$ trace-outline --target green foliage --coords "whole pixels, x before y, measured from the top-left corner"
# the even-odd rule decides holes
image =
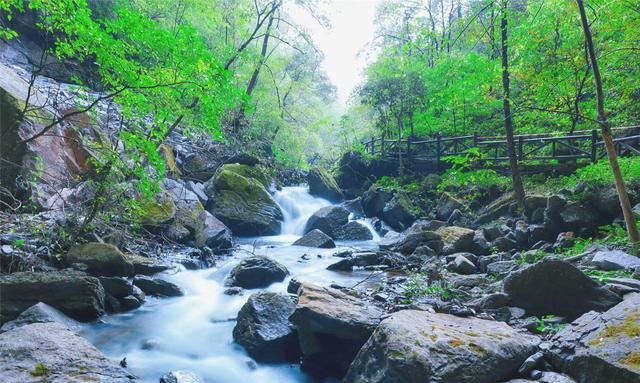
[[[593,185],[614,185],[614,179],[608,161],[605,159],[578,169],[575,173],[561,178],[556,184],[569,188],[574,187],[581,182]],[[620,169],[623,177],[627,182],[640,180],[640,158],[635,156],[633,157],[622,157],[618,158]]]
[[[604,285],[608,283],[610,279],[615,278],[630,278],[633,273],[627,270],[616,270],[606,271],[594,269],[593,270],[589,270],[585,273],[597,282],[602,285]]]
[[[413,300],[424,297],[430,297],[439,298],[446,301],[450,300],[456,297],[456,293],[452,291],[450,287],[446,281],[436,281],[430,284],[428,283],[428,279],[426,275],[422,273],[411,273],[404,287],[405,289],[405,298],[404,303],[408,304],[412,302]]]
[[[49,368],[46,367],[43,363],[39,362],[34,366],[33,370],[29,371],[29,374],[34,377],[38,377],[47,376],[50,372]]]
[[[542,250],[539,249],[534,251],[529,253],[529,252],[521,254],[522,255],[514,260],[520,265],[532,264],[537,262],[549,255],[549,254]]]
[[[575,238],[573,246],[559,249],[558,252],[560,256],[565,257],[571,257],[579,255],[585,252],[588,246],[590,246],[593,242],[593,240],[589,238],[583,238],[577,237],[579,238]]]
[[[546,315],[536,319],[537,323],[536,330],[541,333],[547,335],[551,335],[555,334],[563,329],[567,325],[565,324],[554,323],[555,315]]]
[[[505,188],[511,184],[510,178],[499,174],[491,169],[482,169],[466,171],[460,171],[453,169],[449,169],[442,175],[442,181],[438,187],[439,190],[446,190],[450,188],[463,188],[474,185],[479,187],[488,188],[494,186]]]

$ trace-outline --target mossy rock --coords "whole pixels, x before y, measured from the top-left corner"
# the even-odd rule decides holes
[[[65,264],[70,265],[79,264],[83,265],[87,272],[94,275],[103,276],[132,276],[134,272],[134,267],[131,261],[114,245],[103,243],[96,243],[92,242],[77,246],[71,249],[64,258]]]
[[[176,211],[176,206],[172,197],[167,193],[160,193],[152,200],[143,200],[139,201],[141,214],[139,218],[141,223],[152,225],[157,225],[168,222],[175,217]]]
[[[234,234],[243,236],[264,235],[273,235],[280,232],[280,222],[283,218],[282,211],[265,188],[263,183],[252,177],[247,177],[232,171],[225,164],[207,185],[208,194],[212,197],[208,210],[231,229]]]
[[[271,186],[272,182],[272,177],[267,173],[267,169],[261,165],[251,166],[243,164],[234,163],[232,164],[226,164],[221,167],[220,170],[225,170],[233,172],[242,176],[246,178],[252,178],[257,180],[267,189]]]
[[[339,201],[343,199],[343,195],[341,190],[333,176],[326,170],[322,168],[316,167],[310,170],[307,178],[310,194],[333,201]]]

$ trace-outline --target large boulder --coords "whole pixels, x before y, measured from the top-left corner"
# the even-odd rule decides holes
[[[443,192],[438,201],[436,207],[436,217],[440,220],[447,221],[451,215],[455,210],[461,210],[464,208],[464,204],[460,201],[447,192]]]
[[[147,295],[167,297],[178,296],[184,295],[181,289],[176,285],[170,282],[160,279],[150,277],[142,275],[136,275],[133,281],[133,285],[137,287],[141,290]]]
[[[76,246],[69,251],[64,258],[65,263],[69,265],[81,264],[83,270],[91,274],[101,276],[132,276],[134,272],[134,268],[133,264],[116,246],[105,243],[90,242],[82,245]]]
[[[289,295],[270,292],[262,292],[251,295],[248,300],[239,311],[236,325],[233,330],[233,339],[244,347],[255,360],[266,362],[274,362],[295,361],[300,355],[297,337],[293,324],[289,321],[289,317],[293,312],[296,305]]]
[[[104,312],[105,292],[98,279],[78,271],[59,271],[55,272],[21,272],[0,276],[0,308],[1,322],[16,318],[20,313],[39,302],[43,302],[59,310],[77,320],[84,321],[93,320],[101,316]]]
[[[339,171],[336,180],[340,187],[344,190],[346,194],[353,196],[362,195],[362,187],[368,179],[369,171],[367,164],[362,156],[362,154],[358,152],[345,152],[339,162]]]
[[[573,319],[591,310],[604,311],[619,303],[621,299],[614,293],[600,286],[596,282],[570,263],[551,257],[547,257],[537,263],[511,273],[504,281],[504,290],[509,296],[513,305],[524,308],[531,315],[539,316],[553,314]]]
[[[436,252],[442,251],[443,245],[441,236],[435,232],[427,230],[415,230],[411,229],[405,234],[401,235],[397,242],[390,242],[390,248],[405,255],[412,254],[419,246],[427,246]]]
[[[47,323],[54,322],[62,325],[71,330],[76,331],[80,328],[80,324],[76,321],[70,318],[60,311],[44,303],[39,302],[21,313],[16,319],[6,323],[0,328],[0,332],[6,332],[22,326],[34,323]]]
[[[475,233],[473,230],[461,227],[453,226],[439,227],[435,232],[441,237],[444,245],[443,250],[444,254],[450,254],[460,252],[472,252],[474,245],[474,237]]]
[[[350,212],[344,207],[334,205],[332,206],[327,206],[320,209],[311,215],[306,224],[305,229],[305,233],[309,233],[313,230],[317,229],[333,238],[335,234],[335,230],[348,223],[348,219]]]
[[[273,283],[283,281],[289,273],[285,266],[269,258],[262,256],[253,256],[244,259],[232,270],[226,282],[227,286],[236,286],[249,289],[266,287]]]
[[[385,204],[382,214],[383,220],[392,228],[397,231],[403,231],[412,225],[416,219],[416,213],[418,209],[416,207],[404,193],[397,193],[392,199]]]
[[[494,383],[510,378],[516,374],[520,365],[532,354],[536,352],[539,341],[537,337],[520,333],[501,322],[459,317],[446,314],[438,314],[425,311],[404,310],[396,313],[382,322],[360,351],[350,367],[344,382],[349,383],[437,382],[442,383]]]
[[[602,250],[596,252],[591,262],[594,265],[603,270],[619,270],[623,269],[632,270],[640,267],[640,257],[634,256],[619,250]]]
[[[552,347],[549,351],[550,360],[554,366],[571,376],[581,383],[597,383],[601,382],[614,383],[640,382],[640,311],[640,294],[636,293],[628,296],[623,302],[603,313],[590,312],[585,314],[563,329],[552,338]]]
[[[200,248],[205,246],[210,248],[216,252],[222,252],[229,249],[233,246],[233,242],[231,230],[222,222],[204,209],[197,197],[195,200],[179,201],[176,204],[176,214],[174,219],[171,224],[167,229],[166,234],[172,240],[179,243],[191,245]]]
[[[380,321],[381,311],[373,306],[366,304],[363,300],[335,289],[315,286],[304,282],[298,290],[299,299],[298,304],[290,319],[297,329],[302,355],[302,368],[314,375],[321,376],[343,376],[358,351],[366,341]]]
[[[581,204],[578,202],[571,202],[566,204],[559,214],[566,229],[575,231],[579,228],[590,227],[598,227],[602,222],[597,210],[590,206]]]
[[[268,169],[265,168],[257,164],[254,166],[246,164],[236,163],[227,163],[220,168],[226,170],[233,172],[242,176],[246,178],[252,178],[258,180],[266,189],[270,188],[273,181],[272,177],[268,173]]]
[[[355,241],[364,241],[373,239],[373,235],[368,227],[359,222],[355,221],[351,221],[346,224],[334,230],[334,237],[336,240]]]
[[[0,334],[0,380],[4,383],[43,382],[52,383],[77,383],[92,382],[115,383],[133,382],[135,378],[115,362],[106,357],[85,339],[77,335],[59,323],[35,323],[16,328],[10,331]]]
[[[209,200],[208,210],[230,228],[234,234],[243,236],[266,235],[273,235],[280,233],[280,224],[283,219],[283,215],[281,209],[260,181],[234,172],[227,168],[230,165],[224,165],[206,185],[206,190]]]
[[[307,179],[310,194],[316,196],[327,199],[327,200],[337,202],[343,199],[342,191],[331,174],[324,169],[316,167],[310,170]]]
[[[376,186],[372,186],[363,194],[361,202],[362,206],[364,212],[367,217],[375,217],[382,218],[382,214],[385,206],[390,199],[394,196],[391,190],[381,187]]]
[[[323,232],[317,229],[313,229],[313,230],[307,233],[302,237],[295,241],[292,245],[297,246],[311,247],[322,248],[335,248],[336,246],[332,238],[327,235]]]

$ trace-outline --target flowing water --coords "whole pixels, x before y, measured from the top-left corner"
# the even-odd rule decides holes
[[[157,383],[162,375],[172,370],[185,369],[194,371],[210,383],[270,383],[315,382],[295,365],[287,364],[254,364],[242,348],[233,342],[232,333],[237,313],[250,294],[261,290],[246,291],[240,296],[224,295],[224,281],[229,272],[243,257],[255,254],[270,256],[283,264],[290,270],[290,276],[281,283],[276,283],[263,290],[285,293],[290,277],[323,285],[334,283],[344,286],[355,285],[370,274],[365,271],[355,271],[351,273],[340,273],[326,270],[326,266],[338,260],[330,255],[351,246],[360,249],[377,248],[376,241],[338,243],[338,249],[320,249],[290,246],[303,232],[306,221],[312,213],[324,206],[331,205],[328,201],[310,196],[305,187],[287,187],[275,193],[274,197],[281,206],[285,217],[281,235],[268,237],[244,238],[234,256],[219,262],[215,268],[193,271],[181,270],[177,272],[164,273],[159,276],[180,286],[185,291],[185,296],[172,298],[147,298],[147,302],[137,310],[104,317],[102,323],[89,326],[81,333],[108,356],[118,361],[126,357],[130,370],[140,378],[140,382],[150,382]],[[358,220],[370,228],[368,221]]]

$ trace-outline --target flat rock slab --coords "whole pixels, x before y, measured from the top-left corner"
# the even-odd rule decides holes
[[[57,323],[37,323],[23,326],[7,332],[0,334],[0,382],[7,383],[44,382],[51,383],[84,383],[88,382],[117,383],[131,382],[135,380],[133,376],[115,362],[107,358],[98,350],[86,340]]]
[[[609,250],[605,251],[597,251],[591,262],[594,265],[603,270],[610,270],[633,269],[640,267],[640,258],[629,254],[619,250]]]
[[[446,314],[437,314],[424,311],[406,310],[396,313],[382,322],[360,351],[348,371],[343,383],[391,383],[400,382],[463,383],[495,383],[511,378],[516,374],[519,367],[528,357],[536,352],[540,341],[537,337],[520,333],[502,322],[490,321],[472,318],[462,318]]]
[[[589,312],[576,320],[569,326],[557,333],[552,340],[553,347],[549,351],[550,359],[555,366],[581,383],[595,383],[599,382],[616,383],[640,382],[640,293],[630,295],[621,303],[604,313]]]

